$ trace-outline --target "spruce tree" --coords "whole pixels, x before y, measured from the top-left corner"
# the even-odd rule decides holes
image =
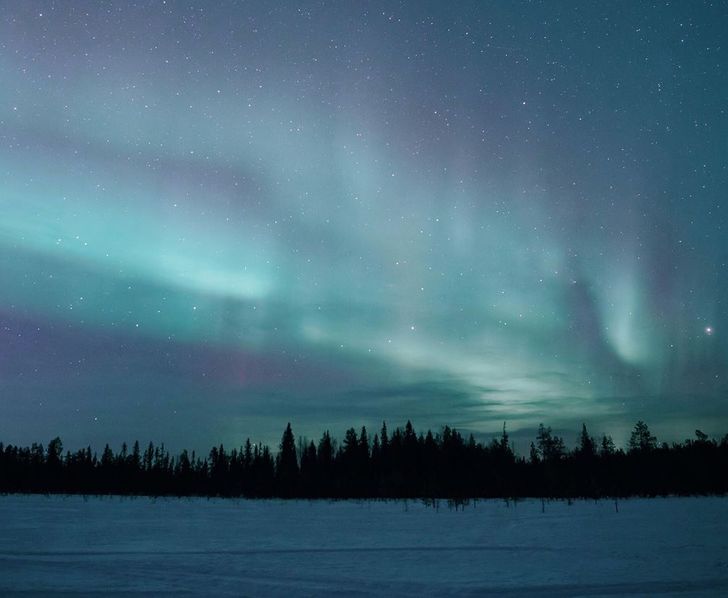
[[[296,490],[299,472],[298,467],[295,440],[290,423],[288,423],[281,440],[280,449],[277,459],[276,468],[276,475],[279,491],[283,497],[292,497]]]

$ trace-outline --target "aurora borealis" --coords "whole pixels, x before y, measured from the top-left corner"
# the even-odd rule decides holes
[[[531,434],[541,420],[574,436],[582,421],[621,440],[635,419],[646,419],[662,439],[700,427],[710,434],[728,430],[728,278],[728,75],[728,8],[724,3],[340,2],[23,2],[0,3],[0,440],[25,443],[61,434],[68,446],[151,439],[199,449],[220,441],[237,446],[245,436],[275,442],[287,420],[300,435],[411,418],[418,428],[445,424],[488,435],[507,422],[514,436]]]

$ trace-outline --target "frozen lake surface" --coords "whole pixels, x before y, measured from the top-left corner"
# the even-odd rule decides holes
[[[16,496],[0,496],[0,595],[96,594],[113,595],[329,595],[516,595],[549,596],[668,595],[728,595],[728,498],[680,498],[620,501],[618,514],[612,502],[547,502],[543,514],[540,500],[507,505],[504,501],[480,501],[462,511],[449,510],[443,501],[439,511],[416,502],[333,502]]]

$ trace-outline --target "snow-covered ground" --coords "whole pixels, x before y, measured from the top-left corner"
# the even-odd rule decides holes
[[[544,513],[540,500],[507,504],[503,501],[482,501],[458,511],[449,509],[443,501],[438,511],[416,502],[332,502],[177,499],[2,496],[0,500],[0,596],[57,593],[97,595],[163,594],[222,595],[413,595],[522,595],[545,596],[644,595],[728,595],[728,498],[681,498],[620,501],[618,513],[613,502],[546,503]]]

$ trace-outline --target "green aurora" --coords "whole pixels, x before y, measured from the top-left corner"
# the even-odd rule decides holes
[[[518,445],[542,421],[575,437],[581,422],[620,441],[637,418],[648,420],[662,439],[673,439],[698,427],[715,434],[726,432],[727,297],[728,79],[728,11],[724,7],[585,2],[555,6],[508,3],[317,4],[304,11],[293,4],[91,3],[3,2],[0,27],[0,439],[23,443],[62,435],[69,446],[152,439],[201,449],[220,440],[236,446],[247,436],[274,443],[287,420],[302,434],[411,419],[418,428],[446,424],[487,436],[507,421]]]

